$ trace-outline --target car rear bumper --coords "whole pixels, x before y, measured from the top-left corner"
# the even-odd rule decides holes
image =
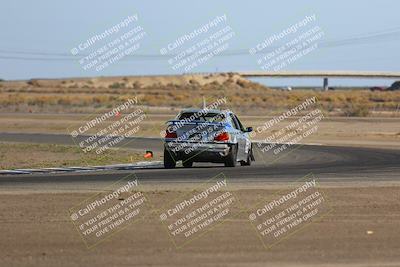
[[[171,153],[176,160],[180,160],[191,159],[195,161],[210,162],[221,162],[228,154],[233,144],[227,143],[209,143],[181,142],[167,141],[165,144],[165,148]]]
[[[187,153],[207,151],[217,153],[225,153],[229,152],[229,151],[231,144],[227,143],[214,143],[192,142],[178,142],[170,141],[165,143],[165,147],[170,151],[176,153]]]

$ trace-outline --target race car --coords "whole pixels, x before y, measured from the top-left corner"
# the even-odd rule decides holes
[[[185,109],[178,114],[175,119],[167,122],[167,127],[165,132],[164,155],[164,164],[165,168],[175,168],[177,161],[182,161],[182,165],[187,168],[192,167],[194,162],[200,162],[223,163],[227,167],[234,167],[239,163],[243,166],[249,166],[254,159],[251,140],[248,134],[254,130],[250,127],[244,128],[237,116],[232,112],[228,110],[190,109]]]

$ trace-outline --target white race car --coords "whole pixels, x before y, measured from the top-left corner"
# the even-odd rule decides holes
[[[235,167],[239,161],[242,166],[249,166],[254,159],[251,141],[248,134],[252,131],[251,127],[245,128],[235,114],[228,110],[220,110],[188,109],[180,112],[175,119],[167,122],[167,127],[165,135],[164,156],[164,164],[165,168],[174,168],[177,161],[182,161],[184,167],[192,167],[194,162],[202,162],[223,163],[228,167]]]

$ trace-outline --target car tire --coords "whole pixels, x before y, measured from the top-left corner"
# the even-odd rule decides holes
[[[237,163],[237,146],[235,145],[231,147],[231,151],[229,153],[226,157],[224,164],[225,164],[225,167],[235,167]]]
[[[247,156],[247,160],[245,161],[241,161],[240,164],[241,162],[241,166],[251,166],[252,156],[252,149],[250,149]]]
[[[172,169],[176,167],[176,162],[167,149],[164,149],[164,167],[167,169]]]
[[[191,168],[193,165],[193,161],[187,160],[185,161],[183,161],[182,164],[185,168]]]
[[[251,159],[249,154],[247,157],[247,160],[245,161],[241,161],[240,164],[241,162],[241,166],[251,166]]]

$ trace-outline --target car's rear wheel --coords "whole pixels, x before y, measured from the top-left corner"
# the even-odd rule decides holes
[[[250,149],[247,156],[247,160],[245,161],[241,161],[240,164],[241,162],[241,166],[251,166],[252,156],[252,149]]]
[[[164,149],[164,167],[167,169],[171,169],[176,167],[176,162],[170,153],[167,149]]]
[[[185,160],[187,161],[183,161],[182,164],[185,168],[191,168],[193,165],[193,161],[189,160]]]
[[[235,145],[233,146],[232,146],[230,151],[225,160],[225,167],[235,167],[237,163],[237,146]]]
[[[240,164],[241,162],[241,166],[250,166],[251,164],[251,159],[249,154],[247,157],[247,160],[245,161],[241,161]]]

